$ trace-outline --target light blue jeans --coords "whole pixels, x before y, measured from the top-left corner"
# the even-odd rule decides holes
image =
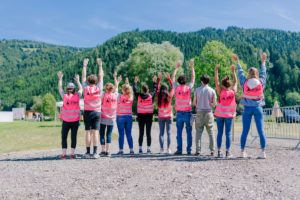
[[[244,111],[242,117],[243,129],[240,142],[241,142],[241,149],[244,150],[246,145],[247,138],[250,128],[252,117],[253,115],[255,120],[255,121],[258,134],[259,134],[261,149],[265,149],[266,145],[266,137],[264,131],[263,111],[262,107],[256,107],[244,106]]]

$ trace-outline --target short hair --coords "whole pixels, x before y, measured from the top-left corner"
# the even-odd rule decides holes
[[[88,80],[87,78],[88,84],[97,84],[98,83],[98,79],[96,75],[93,74],[93,75],[88,76]]]
[[[210,82],[210,77],[206,74],[204,75],[202,75],[200,79],[201,82],[206,85],[207,84]]]
[[[180,85],[182,85],[186,84],[186,80],[187,82],[186,78],[187,79],[185,75],[180,75],[177,80]]]

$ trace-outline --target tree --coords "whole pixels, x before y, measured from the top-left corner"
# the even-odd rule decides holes
[[[42,99],[42,113],[47,116],[52,117],[54,117],[56,108],[56,102],[55,97],[50,93],[48,93],[44,95]]]
[[[32,109],[38,112],[43,112],[43,100],[41,96],[33,96],[33,104]]]
[[[219,71],[219,75],[220,81],[224,76],[229,75],[229,77],[232,77],[232,73],[230,69],[231,64],[233,64],[231,58],[234,53],[221,42],[217,41],[209,41],[211,42],[207,42],[199,56],[195,57],[195,65],[196,81],[196,85],[199,86],[200,84],[200,79],[201,75],[206,74],[210,76],[213,81],[214,73],[214,69],[217,64],[220,64]],[[240,62],[243,68],[246,69],[246,65],[240,59]],[[215,87],[215,82],[211,81],[211,85]]]
[[[122,63],[118,66],[119,74],[132,78],[135,76],[140,76],[140,78],[143,82],[150,83],[153,75],[159,72],[171,72],[173,71],[178,60],[183,60],[183,55],[179,49],[168,42],[164,42],[160,44],[153,43],[155,44],[147,43],[139,43],[135,49],[134,48],[132,52],[126,62]]]
[[[289,106],[300,105],[300,94],[297,92],[288,92],[286,96],[286,102],[287,106]]]

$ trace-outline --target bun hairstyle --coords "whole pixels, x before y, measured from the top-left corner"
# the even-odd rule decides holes
[[[127,95],[131,98],[133,98],[133,92],[132,87],[128,84],[123,84],[122,87],[122,91],[123,91],[125,95]]]
[[[169,91],[168,86],[167,86],[164,84],[162,84],[160,88],[160,90],[158,94],[158,98],[157,101],[158,101],[157,103],[158,107],[162,107],[160,106],[165,105],[169,103],[171,99],[169,97]]]
[[[149,91],[149,89],[147,85],[145,84],[143,84],[141,89],[142,91],[142,93],[148,93]]]
[[[247,78],[249,79],[254,78],[259,79],[259,74],[257,68],[253,67],[252,67],[250,69],[249,67],[248,73],[248,77]]]
[[[114,85],[111,83],[106,83],[105,88],[107,92],[113,92],[114,88]]]
[[[98,79],[96,75],[90,75],[90,77],[89,75],[87,79],[88,83],[89,84],[97,84],[98,83]]]
[[[225,76],[221,81],[221,85],[226,88],[230,88],[232,86],[232,82],[229,77],[230,76]]]
[[[187,82],[186,78],[187,79],[185,75],[180,75],[182,76],[179,76],[177,80],[180,85],[182,85],[186,84],[186,80]]]

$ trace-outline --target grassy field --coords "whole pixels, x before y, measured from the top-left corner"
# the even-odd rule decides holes
[[[51,149],[60,148],[61,144],[61,132],[60,134],[61,126],[61,122],[34,122],[20,121],[16,121],[11,123],[0,123],[0,153],[4,153],[20,151],[40,150],[47,149]],[[78,146],[84,145],[84,132],[83,123],[81,123],[78,134]],[[70,135],[68,138],[68,146],[70,146]]]

